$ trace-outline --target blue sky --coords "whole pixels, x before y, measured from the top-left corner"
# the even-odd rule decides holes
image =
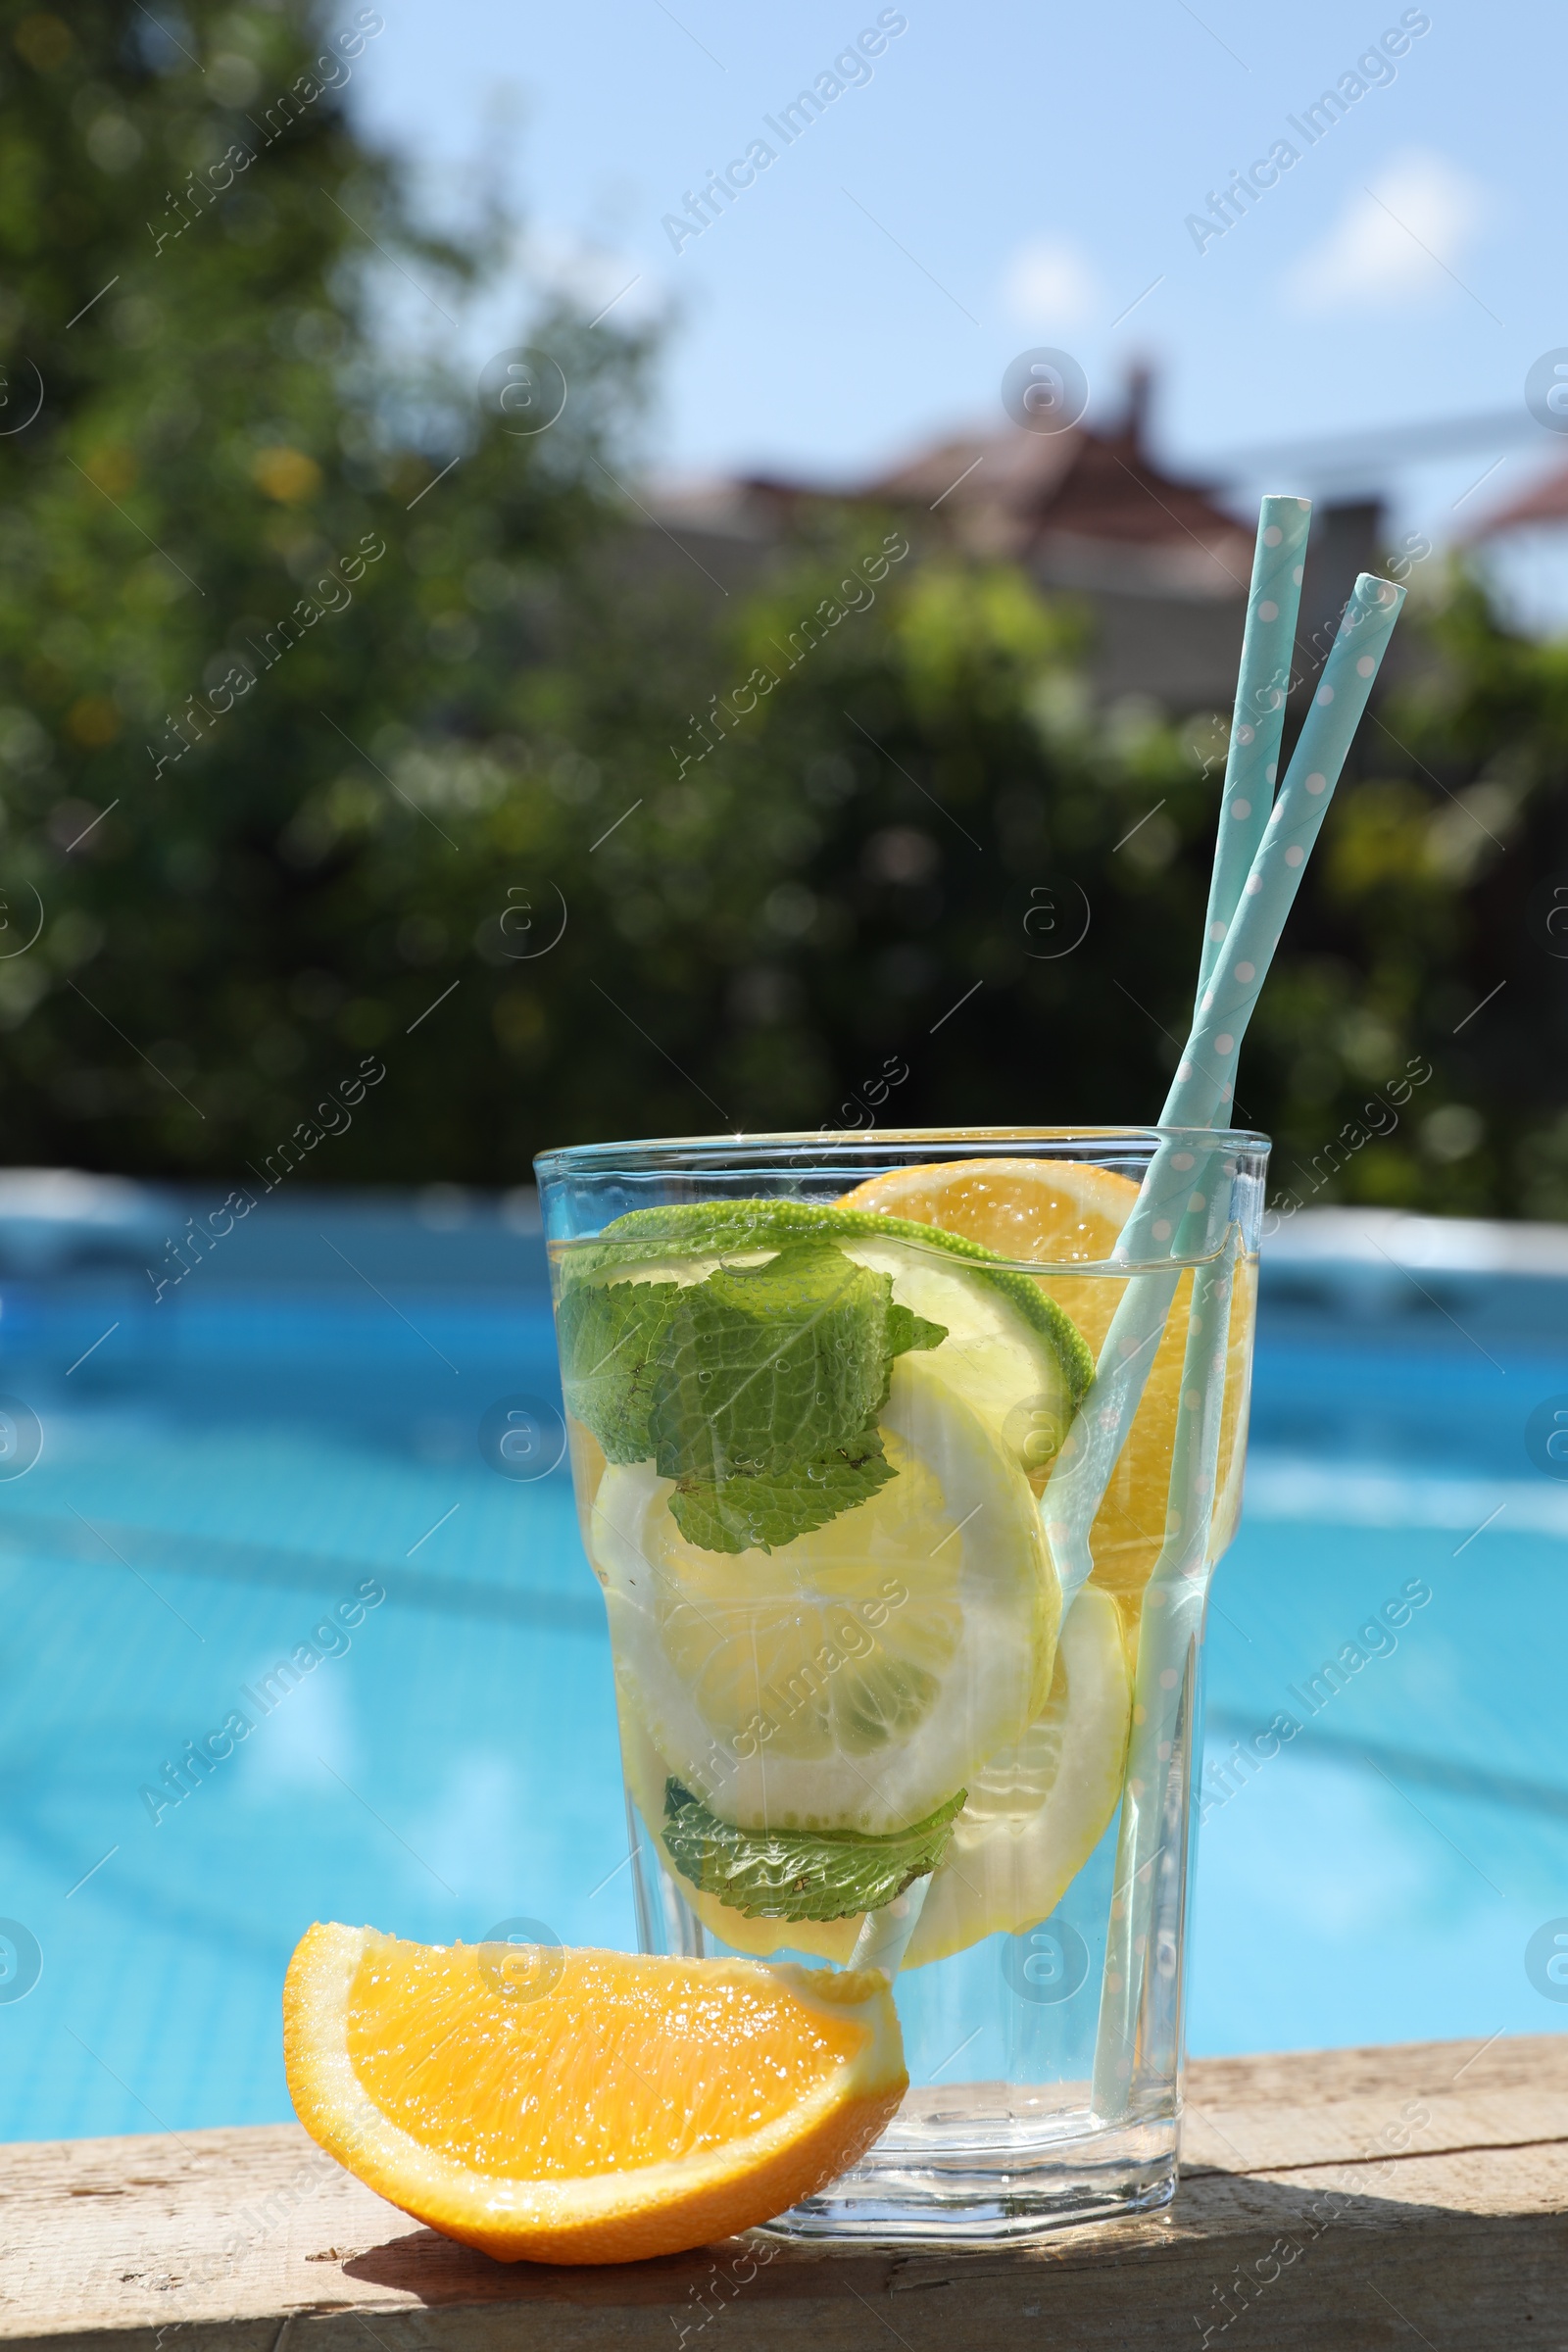
[[[530,274],[555,273],[601,302],[670,320],[658,405],[645,422],[648,458],[665,470],[781,469],[849,477],[944,429],[1002,423],[998,384],[1009,359],[1032,344],[1066,347],[1089,372],[1093,415],[1112,413],[1129,360],[1147,356],[1159,369],[1158,442],[1170,461],[1222,472],[1245,448],[1482,412],[1520,412],[1530,363],[1568,340],[1568,293],[1557,184],[1568,16],[1536,0],[1502,11],[1444,0],[1417,11],[1380,0],[1328,0],[1308,11],[1239,0],[1137,0],[1118,10],[920,0],[891,11],[861,1],[609,0],[589,12],[493,0],[387,1],[385,31],[365,50],[352,88],[364,123],[419,164],[431,204],[462,206],[498,181],[529,224],[506,305],[464,326],[480,362],[512,333]],[[1530,438],[1396,469],[1398,520],[1446,537],[1500,495],[1568,456],[1568,441],[1529,426]],[[788,148],[763,124],[881,18],[907,23]],[[662,219],[759,137],[778,153],[727,212],[676,251]],[[1201,252],[1186,218],[1284,138],[1300,158]],[[1289,122],[1348,74],[1370,84],[1311,145]],[[1357,66],[1386,32],[1409,42],[1379,83]]]

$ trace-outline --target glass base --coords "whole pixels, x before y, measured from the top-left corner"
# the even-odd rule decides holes
[[[1175,2119],[1111,2127],[1097,2124],[1089,2110],[1036,2117],[1018,2114],[1015,2087],[1013,2116],[981,2124],[975,2120],[976,2087],[959,2094],[971,2105],[962,2126],[938,2112],[931,2091],[911,2091],[903,2112],[861,2162],[830,2185],[763,2226],[768,2232],[793,2240],[976,2245],[1028,2241],[1063,2227],[1159,2209],[1175,2194],[1179,2131]]]

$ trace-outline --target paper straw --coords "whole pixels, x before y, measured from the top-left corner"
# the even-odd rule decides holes
[[[1093,2104],[1100,2117],[1124,2114],[1133,2090],[1137,2033],[1150,1960],[1150,1934],[1161,1858],[1184,1862],[1178,1781],[1186,1765],[1176,1741],[1177,1718],[1189,1687],[1187,1652],[1200,1639],[1215,1501],[1238,1237],[1233,1226],[1222,1263],[1195,1271],[1173,1452],[1164,1542],[1143,1596],[1134,1702],[1095,2064]]]
[[[1212,1126],[1233,1098],[1236,1054],[1255,1004],[1406,593],[1394,583],[1362,573],[1356,582],[1289,767],[1200,1003],[1194,1026],[1160,1116],[1160,1125]]]
[[[1134,1274],[1124,1287],[1102,1348],[1093,1381],[1081,1403],[1042,1496],[1042,1521],[1061,1588],[1063,1615],[1093,1571],[1091,1530],[1141,1399],[1181,1279],[1180,1264]],[[1132,1260],[1174,1256],[1178,1224],[1206,1217],[1208,1206],[1228,1182],[1224,1147],[1208,1147],[1196,1137],[1165,1137],[1152,1159],[1139,1199],[1118,1242],[1114,1255]],[[1142,1204],[1154,1188],[1155,1207],[1144,1218],[1142,1235],[1133,1232]]]
[[[1062,1619],[1094,1570],[1090,1534],[1141,1398],[1180,1278],[1179,1270],[1134,1277],[1126,1286],[1090,1385],[1053,1469],[1041,1501],[1042,1523],[1060,1587]]]
[[[1160,1115],[1160,1127],[1212,1129],[1230,1108],[1241,1044],[1404,599],[1405,589],[1363,573],[1356,582],[1278,797],[1274,804],[1210,977],[1200,998],[1194,1024]],[[1179,1230],[1188,1217],[1195,1163],[1185,1143],[1167,1139],[1154,1154],[1114,1254],[1134,1260],[1179,1252]],[[1128,1286],[1100,1358],[1114,1345],[1121,1355],[1146,1337],[1150,1319]]]
[[[926,1873],[881,1909],[866,1914],[848,1964],[851,1969],[879,1967],[887,1970],[891,1978],[898,1974],[916,1926],[931,1883],[931,1873]]]
[[[1199,996],[1207,985],[1267,820],[1276,781],[1310,517],[1310,501],[1293,496],[1268,496],[1261,505],[1200,967]]]
[[[1212,1129],[1232,1100],[1237,1054],[1406,592],[1364,573],[1357,580],[1278,797],[1272,807],[1161,1113],[1160,1127]],[[1113,1315],[1091,1384],[1043,1496],[1042,1515],[1067,1607],[1093,1569],[1089,1533],[1143,1393],[1180,1276],[1161,1270],[1129,1280]],[[1134,1262],[1182,1254],[1214,1193],[1194,1139],[1166,1136],[1153,1155],[1113,1255]]]
[[[1175,1738],[1189,1645],[1200,1636],[1206,1553],[1214,1501],[1213,1470],[1206,1457],[1210,1432],[1216,1448],[1225,1372],[1223,1341],[1214,1350],[1221,1285],[1210,1268],[1196,1272],[1174,1449],[1166,1540],[1144,1599],[1134,1720],[1117,1859],[1118,1909],[1113,1905],[1095,2073],[1095,2107],[1102,2118],[1125,2117],[1134,2094],[1135,2037],[1148,1977],[1156,1865],[1173,1838],[1171,1775],[1181,1768]],[[1194,1027],[1160,1123],[1212,1124],[1234,1096],[1235,1057],[1403,600],[1403,590],[1361,574],[1346,612],[1290,767],[1200,1001]],[[1171,1235],[1179,1250],[1201,1204],[1192,1194],[1194,1154],[1171,1141],[1157,1151],[1137,1204],[1150,1239]],[[1144,1337],[1155,1299],[1133,1298],[1149,1281],[1130,1282],[1107,1335],[1128,1308],[1121,1344]]]

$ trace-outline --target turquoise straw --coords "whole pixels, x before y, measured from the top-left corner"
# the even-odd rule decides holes
[[[879,1911],[866,1914],[848,1964],[851,1969],[881,1967],[892,1977],[897,1977],[908,1944],[913,1936],[931,1882],[930,1873],[920,1878]]]
[[[1209,980],[1268,817],[1276,780],[1310,516],[1308,499],[1274,494],[1261,502],[1250,595],[1200,966],[1199,995]]]
[[[1362,573],[1356,582],[1289,767],[1199,1004],[1192,1033],[1160,1115],[1160,1125],[1213,1126],[1232,1099],[1237,1054],[1407,591],[1394,583]],[[1146,1218],[1152,1232],[1157,1215]]]
[[[1403,589],[1364,574],[1356,582],[1288,771],[1242,890],[1159,1121],[1161,1126],[1212,1130],[1233,1096],[1236,1054],[1403,600]],[[1179,1282],[1179,1268],[1132,1278],[1117,1305],[1090,1386],[1042,1499],[1042,1515],[1067,1605],[1093,1570],[1089,1534],[1140,1398]],[[1203,1215],[1213,1188],[1203,1180],[1211,1154],[1200,1153],[1196,1138],[1167,1137],[1156,1150],[1113,1255],[1132,1264],[1182,1255],[1183,1226]]]
[[[1165,1539],[1144,1592],[1134,1689],[1133,1731],[1129,1744],[1093,2078],[1092,2106],[1102,2118],[1124,2115],[1133,2099],[1138,2032],[1150,1961],[1153,1910],[1161,1895],[1179,1917],[1186,1877],[1186,1825],[1181,1819],[1182,1745],[1194,1740],[1198,1646],[1201,1638],[1225,1394],[1231,1295],[1239,1264],[1234,1226],[1219,1261],[1195,1272],[1168,1494]]]
[[[1136,2104],[1135,2063],[1138,2023],[1146,1996],[1157,1871],[1180,1917],[1176,1874],[1185,1870],[1186,1824],[1178,1822],[1179,1719],[1193,1707],[1226,1370],[1224,1334],[1234,1257],[1196,1271],[1172,1462],[1165,1542],[1146,1592],[1136,1683],[1135,1728],[1130,1746],[1094,2076],[1094,2110],[1104,2119],[1123,2118]],[[1235,1056],[1402,603],[1403,591],[1364,574],[1357,580],[1287,776],[1200,996],[1194,1028],[1160,1123],[1212,1124],[1234,1094]],[[1194,1194],[1197,1155],[1175,1138],[1155,1152],[1140,1200],[1149,1236],[1182,1252],[1204,1199]],[[1136,1338],[1150,1361],[1179,1278],[1147,1275],[1129,1282],[1106,1339],[1126,1348]],[[1151,1340],[1144,1335],[1156,1312],[1160,1321]]]

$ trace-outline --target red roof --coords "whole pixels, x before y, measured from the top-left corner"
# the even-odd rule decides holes
[[[1252,555],[1251,534],[1214,504],[1207,486],[1174,478],[1153,463],[1143,443],[1144,387],[1136,385],[1127,419],[1119,429],[1103,433],[1082,424],[1049,436],[1014,427],[999,435],[958,437],[936,444],[861,486],[860,497],[924,510],[975,552],[1032,561],[1049,572],[1090,565],[1102,585],[1116,585],[1109,573],[1124,574],[1123,584],[1211,596],[1246,595]]]
[[[659,514],[681,526],[766,541],[817,503],[861,502],[903,509],[923,541],[946,538],[975,556],[1025,563],[1045,586],[1203,600],[1246,597],[1250,572],[1253,534],[1215,504],[1209,486],[1168,475],[1152,458],[1144,441],[1150,380],[1140,372],[1132,380],[1125,418],[1115,429],[1098,430],[1082,423],[1050,435],[1009,425],[1000,433],[964,433],[930,444],[887,470],[846,489],[761,475],[662,488]]]
[[[1507,530],[1568,520],[1568,465],[1552,471],[1520,496],[1479,524],[1473,535],[1477,539],[1490,538]]]

